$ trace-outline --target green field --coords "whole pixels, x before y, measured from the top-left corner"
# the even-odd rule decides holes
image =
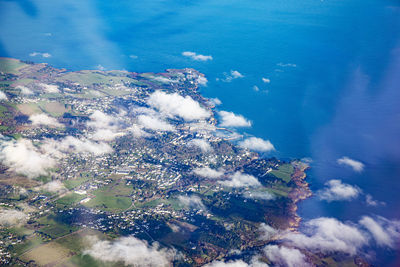
[[[33,178],[36,180],[41,182],[45,184],[46,183],[50,182],[52,179],[49,175],[42,175],[36,178]]]
[[[33,234],[34,231],[33,230],[22,227],[16,227],[12,228],[9,228],[8,230],[9,232],[19,236],[29,235]]]
[[[74,72],[68,73],[58,78],[57,79],[57,80],[62,81],[69,81],[76,82],[83,86],[88,86],[94,84],[99,84],[110,85],[125,82],[132,82],[136,81],[132,79],[127,77],[121,76],[113,76],[109,74],[111,73],[104,73],[97,71],[83,70],[85,71]]]
[[[130,93],[129,91],[127,92],[128,91],[117,90],[113,88],[105,88],[98,91],[100,91],[101,92],[108,95],[113,96],[120,96],[125,95]]]
[[[92,193],[95,197],[88,202],[84,205],[90,207],[96,207],[108,211],[120,211],[128,209],[131,206],[132,202],[131,198],[129,197],[133,190],[132,186],[126,186],[123,181],[117,180],[108,185],[97,190]]]
[[[23,244],[14,247],[13,252],[17,254],[22,260],[27,261],[33,260],[40,266],[114,266],[114,264],[104,264],[83,253],[84,250],[87,249],[89,236],[96,236],[102,241],[105,237],[103,234],[95,230],[87,229],[76,230],[55,222],[47,217],[39,218],[40,223],[52,223],[52,227],[47,229],[56,229],[53,227],[58,226],[64,230],[52,231],[51,236],[58,239],[44,243],[38,235],[31,236],[29,240]],[[44,232],[43,228],[38,231]],[[70,233],[70,230],[75,232]]]
[[[86,228],[77,231],[71,234],[55,240],[57,243],[75,253],[78,253],[82,251],[87,248],[87,240],[86,240],[88,236],[96,236],[100,239],[104,239],[104,235],[100,232],[92,229]]]
[[[87,71],[82,71],[78,72],[68,73],[58,78],[58,80],[63,81],[71,81],[76,82],[83,86],[86,86],[91,85],[95,83],[99,84],[104,83],[104,84],[108,82],[109,78],[106,76],[100,73],[93,72]]]
[[[24,67],[28,65],[20,61],[15,59],[4,58],[0,58],[0,71],[2,72],[14,74],[19,74],[19,70]]]
[[[161,203],[165,203],[167,201],[162,201],[159,199],[155,199],[147,202],[143,202],[137,203],[135,201],[135,207],[138,208],[153,208],[157,206],[157,205]]]
[[[288,196],[288,192],[282,190],[276,189],[269,189],[270,192],[274,194],[282,197],[286,197]]]
[[[66,112],[70,111],[69,110],[65,108],[64,104],[57,102],[51,102],[43,101],[38,103],[40,109],[52,116],[56,117],[61,116]]]
[[[40,113],[42,112],[38,105],[39,104],[33,103],[23,103],[25,104],[21,104],[17,105],[17,109],[22,113],[27,115],[31,115],[36,113]]]
[[[90,180],[90,177],[81,177],[79,178],[66,180],[64,181],[63,182],[66,188],[70,190],[78,186],[79,186],[89,180]]]
[[[15,245],[11,251],[17,255],[20,255],[34,248],[39,246],[39,245],[43,244],[44,240],[43,242],[42,238],[36,235],[33,235],[30,237],[24,242],[20,244]]]
[[[86,197],[84,195],[80,195],[75,193],[71,193],[57,200],[57,204],[66,205],[66,206],[74,204],[79,202]]]
[[[116,196],[108,192],[103,191],[99,190],[101,191],[94,192],[95,198],[91,199],[89,202],[85,203],[85,206],[92,207],[96,207],[104,210],[111,211],[120,211],[128,209],[131,206],[132,202],[130,198],[128,197],[124,197]]]
[[[4,104],[0,104],[0,118],[2,118],[7,115],[5,113],[8,109]]]
[[[122,182],[116,182],[112,184],[111,185],[112,189],[111,190],[121,196],[130,196],[132,194],[133,188],[132,186],[126,186],[124,182],[125,181],[120,181]]]
[[[13,105],[6,103],[2,102],[4,103],[0,103],[0,132],[6,131],[10,129],[10,125],[7,125],[8,124],[11,122],[12,122],[13,114]],[[5,123],[6,125],[4,125]]]
[[[292,165],[290,164],[284,164],[280,166],[279,166],[278,170],[273,170],[272,169],[271,174],[280,179],[281,179],[287,183],[290,182],[291,178],[291,176],[294,172],[294,169]]]
[[[283,182],[279,183],[274,184],[272,188],[267,188],[267,190],[274,194],[278,196],[287,197],[289,193],[292,189],[289,185],[288,187],[287,184]]]
[[[78,98],[89,99],[93,99],[103,97],[108,95],[98,90],[84,90],[83,93],[78,94],[74,94],[74,97]]]
[[[70,251],[61,246],[56,243],[47,243],[39,246],[27,252],[20,256],[21,260],[28,262],[29,261],[34,261],[36,266],[56,266],[70,258]]]
[[[38,232],[43,233],[49,236],[54,239],[57,238],[64,236],[73,232],[77,230],[77,228],[63,223],[58,222],[51,218],[51,214],[50,216],[43,217],[39,219],[38,220],[37,222],[44,226],[38,230]]]
[[[91,255],[83,254],[78,254],[80,255],[76,255],[70,258],[68,263],[70,263],[73,265],[71,266],[90,267],[96,266],[101,267],[106,267],[121,266],[120,264],[116,263],[109,262],[105,263],[97,260],[90,256]],[[68,266],[70,265],[65,265]]]
[[[63,224],[54,223],[54,224],[49,225],[40,229],[40,232],[52,237],[53,239],[56,238],[61,237],[70,233],[76,230],[76,228],[75,227],[71,227],[67,225]]]
[[[13,81],[14,86],[21,85],[26,85],[36,81],[35,79],[25,78],[21,79],[19,79],[15,81]]]

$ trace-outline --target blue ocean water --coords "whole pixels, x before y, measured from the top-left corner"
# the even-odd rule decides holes
[[[277,150],[269,155],[284,158],[311,158],[312,162],[308,180],[313,191],[320,189],[328,179],[338,179],[359,187],[365,194],[350,202],[323,202],[314,197],[301,203],[299,213],[305,220],[323,216],[335,217],[344,220],[356,221],[363,215],[381,215],[391,219],[400,217],[400,71],[400,2],[393,0],[302,0],[222,0],[216,1],[206,0],[102,1],[98,0],[76,1],[61,1],[0,0],[0,55],[41,62],[47,62],[56,67],[64,67],[74,70],[99,68],[157,72],[169,68],[193,67],[206,74],[209,81],[201,90],[205,96],[219,98],[223,103],[219,108],[241,114],[253,122],[253,127],[240,131],[272,141]],[[365,170],[359,173],[337,164],[336,159],[346,156],[365,163]],[[213,60],[198,62],[181,55],[185,50],[212,56]],[[388,265],[395,259],[394,253],[385,251],[377,256],[377,263]],[[238,70],[245,77],[223,82],[224,73],[229,74],[231,70]],[[374,207],[365,204],[366,193],[387,204]],[[33,52],[50,53],[52,57],[30,56]],[[271,83],[264,83],[261,78],[268,78]]]

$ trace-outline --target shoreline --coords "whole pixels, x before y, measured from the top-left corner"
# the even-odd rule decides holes
[[[291,205],[290,210],[292,219],[289,223],[288,230],[293,231],[297,231],[297,230],[302,219],[297,213],[298,208],[297,204],[301,201],[306,199],[312,196],[312,192],[309,187],[309,183],[306,180],[307,176],[306,171],[311,168],[309,165],[300,161],[293,161],[292,164],[295,170],[292,176],[292,179],[297,186],[296,188],[292,190],[289,194],[289,198],[294,202]]]

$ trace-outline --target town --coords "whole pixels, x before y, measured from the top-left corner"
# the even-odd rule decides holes
[[[38,166],[33,166],[35,172],[18,169],[18,162],[2,167],[1,206],[5,211],[18,213],[14,228],[2,228],[0,248],[2,264],[18,263],[23,265],[51,263],[53,259],[37,257],[42,249],[53,249],[57,260],[83,264],[92,260],[81,248],[82,244],[72,248],[67,245],[74,238],[83,244],[88,236],[97,236],[102,239],[130,236],[152,243],[156,241],[166,248],[180,248],[182,254],[175,261],[199,265],[227,255],[234,249],[244,250],[256,248],[269,242],[256,237],[260,223],[267,223],[277,229],[287,229],[296,224],[295,202],[306,195],[299,195],[297,189],[308,185],[301,179],[292,180],[296,172],[303,172],[305,168],[299,163],[285,163],[273,158],[266,159],[255,152],[234,143],[243,137],[233,129],[219,126],[214,110],[216,103],[199,95],[198,88],[205,78],[193,69],[169,70],[165,74],[91,71],[70,72],[53,68],[45,64],[32,64],[28,62],[12,62],[17,65],[10,75],[2,72],[3,86],[7,86],[7,96],[10,100],[3,104],[2,130],[3,150],[19,148],[26,150],[29,155],[38,157]],[[185,113],[177,106],[165,102],[163,98],[192,105],[198,112],[198,117]]]

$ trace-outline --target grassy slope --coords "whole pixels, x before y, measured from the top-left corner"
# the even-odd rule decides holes
[[[28,65],[16,59],[4,58],[0,58],[0,71],[2,72],[14,74],[19,74],[19,70],[24,67]]]

